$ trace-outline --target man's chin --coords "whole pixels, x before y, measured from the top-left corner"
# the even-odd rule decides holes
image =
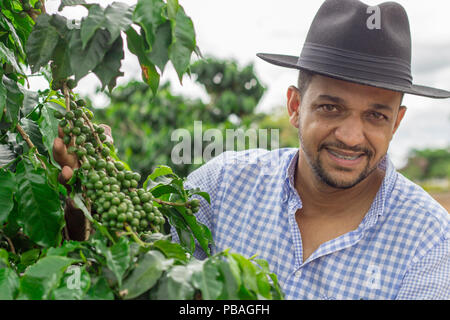
[[[361,170],[359,173],[347,168],[334,169],[327,169],[319,165],[315,170],[316,174],[321,181],[327,185],[333,188],[340,189],[348,189],[352,188],[357,185],[365,179],[373,171],[366,168]]]

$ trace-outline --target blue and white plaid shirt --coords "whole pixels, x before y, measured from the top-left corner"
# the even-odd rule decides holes
[[[215,243],[212,253],[228,249],[248,257],[258,253],[258,257],[267,260],[272,271],[276,274],[287,299],[450,299],[450,218],[448,212],[419,187],[397,172],[387,156],[379,165],[385,172],[385,177],[372,205],[357,229],[324,243],[303,263],[301,236],[295,218],[296,211],[302,207],[302,202],[294,186],[294,174],[298,156],[298,148],[285,148],[272,151],[257,149],[235,152],[224,152],[190,174],[185,183],[186,188],[198,187],[211,195],[211,205],[201,198],[197,218],[211,230]],[[206,254],[197,247],[195,256],[200,259],[205,258]],[[173,239],[178,241],[177,233],[172,230]]]

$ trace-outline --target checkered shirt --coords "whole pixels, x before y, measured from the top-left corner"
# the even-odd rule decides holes
[[[271,271],[275,273],[287,299],[450,299],[450,228],[448,212],[421,188],[407,179],[395,170],[387,155],[379,165],[385,172],[385,177],[370,209],[356,229],[324,243],[303,262],[301,235],[295,219],[296,210],[303,208],[301,198],[294,187],[294,174],[298,156],[298,148],[284,148],[271,151],[260,149],[253,149],[239,152],[227,151],[209,161],[188,176],[184,186],[188,189],[198,187],[211,195],[211,206],[200,196],[200,210],[196,215],[199,221],[203,223],[211,230],[216,245],[210,250],[214,253],[227,249],[249,257],[255,254],[268,261]],[[198,246],[194,255],[201,260],[207,256]],[[173,241],[179,241],[176,233],[172,227]]]

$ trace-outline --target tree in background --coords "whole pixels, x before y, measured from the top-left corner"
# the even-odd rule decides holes
[[[107,108],[95,110],[97,120],[111,126],[119,156],[143,176],[149,175],[157,164],[165,164],[171,167],[178,175],[185,176],[201,164],[174,164],[171,160],[171,151],[178,141],[171,141],[172,131],[181,128],[187,129],[193,137],[194,121],[202,121],[202,129],[216,128],[223,132],[227,129],[248,128],[252,122],[254,111],[265,90],[258,79],[254,72],[252,63],[240,69],[235,61],[222,60],[208,58],[198,61],[190,67],[191,73],[198,84],[203,85],[210,98],[210,102],[206,104],[199,100],[192,100],[172,93],[169,83],[162,84],[155,96],[147,85],[137,82],[131,82],[114,90],[109,96],[111,100],[110,104]],[[202,142],[202,151],[210,142]]]
[[[450,148],[444,149],[427,149],[429,148],[420,150],[415,149],[410,152],[407,164],[401,171],[404,175],[413,180],[418,181],[423,181],[431,179],[450,179]]]

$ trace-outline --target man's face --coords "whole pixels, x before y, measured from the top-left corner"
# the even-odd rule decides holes
[[[299,128],[300,150],[300,161],[311,169],[315,176],[321,181],[332,187],[342,189],[351,188],[363,180],[373,172],[387,152],[389,144],[407,108],[400,106],[402,94],[397,92],[343,81],[321,76],[316,74],[312,79],[303,97],[291,87],[288,92],[288,107],[291,117],[291,122]],[[297,119],[294,111],[295,107],[295,94],[298,98]]]

